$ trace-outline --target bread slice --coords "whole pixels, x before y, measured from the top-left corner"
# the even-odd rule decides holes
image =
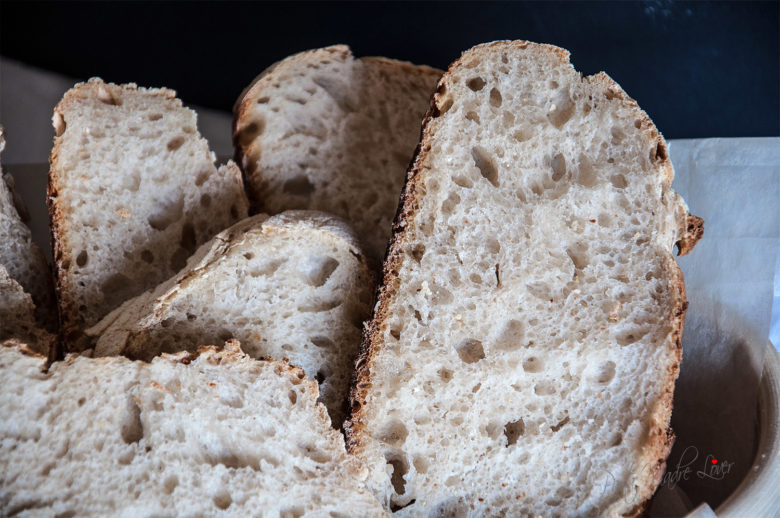
[[[673,172],[663,139],[645,113],[604,73],[582,78],[569,63],[569,52],[553,46],[517,41],[480,45],[464,53],[443,77],[424,125],[422,140],[405,186],[374,315],[366,331],[353,392],[351,421],[346,425],[349,449],[373,468],[369,482],[383,503],[409,516],[627,516],[636,515],[657,487],[673,437],[668,424],[681,354],[680,344],[686,300],[681,273],[671,253],[676,242],[685,253],[701,234],[702,224],[670,188]]]
[[[75,85],[55,108],[53,119],[56,135],[50,161],[48,200],[60,312],[65,348],[78,352],[88,345],[81,340],[82,332],[124,301],[156,285],[179,271],[196,248],[220,231],[246,216],[247,204],[238,167],[233,162],[216,169],[214,155],[196,129],[196,113],[182,106],[172,90],[139,88],[134,84],[116,85],[94,78],[88,82]]]
[[[98,338],[95,354],[99,356],[123,355],[147,361],[161,352],[174,352],[183,349],[195,350],[200,342],[216,342],[231,337],[240,340],[245,351],[253,357],[287,358],[319,382],[323,399],[337,427],[344,421],[348,388],[360,342],[362,323],[370,316],[374,284],[373,270],[369,267],[353,233],[343,221],[323,213],[311,211],[288,211],[275,216],[256,215],[229,228],[201,247],[181,272],[155,289],[127,302],[86,333]]]
[[[338,45],[296,54],[268,68],[242,93],[234,108],[234,138],[237,160],[242,166],[250,198],[256,210],[274,214],[287,209],[313,209],[333,213],[347,220],[357,232],[371,257],[380,262],[384,255],[404,176],[419,137],[421,121],[442,72],[428,67],[377,57],[354,59],[348,46]]]
[[[317,387],[301,370],[282,362],[253,360],[241,352],[239,344],[231,340],[223,350],[204,346],[194,354],[165,355],[148,364],[120,358],[94,359],[73,355],[42,373],[43,360],[14,342],[0,346],[0,368],[6,389],[0,401],[0,465],[0,515],[7,516],[30,513],[39,516],[246,516],[261,514],[265,516],[383,516],[381,508],[364,486],[365,469],[345,451],[342,435],[330,428],[324,407],[316,403]]]
[[[0,263],[0,340],[16,338],[28,343],[31,349],[48,358],[55,341],[55,336],[38,327],[35,316],[35,306],[30,295],[24,291],[23,287],[10,276],[4,266]]]
[[[31,233],[23,220],[24,210],[13,189],[13,178],[0,170],[0,244],[0,266],[4,267],[7,276],[20,286],[23,290],[31,295],[34,306],[34,324],[54,332],[57,327],[57,320],[51,272],[41,249],[33,242]],[[0,154],[5,149],[5,134],[0,126]],[[10,299],[3,301],[6,306]]]

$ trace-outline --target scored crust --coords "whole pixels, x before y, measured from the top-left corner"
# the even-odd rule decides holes
[[[344,424],[348,452],[359,454],[365,445],[362,439],[366,426],[366,398],[372,387],[372,370],[382,342],[381,334],[389,317],[388,309],[397,293],[400,282],[398,275],[403,262],[409,259],[404,251],[408,243],[407,236],[421,202],[418,192],[419,174],[427,161],[435,133],[430,123],[441,114],[448,81],[464,60],[498,48],[510,50],[528,48],[536,52],[545,53],[566,64],[570,64],[570,52],[556,46],[520,41],[498,41],[479,45],[465,52],[453,63],[441,79],[422,124],[421,139],[408,170],[394,222],[390,241],[382,272],[382,282],[377,291],[377,302],[371,319],[365,327],[350,396],[351,418]],[[682,273],[672,254],[664,257],[664,266],[672,286],[671,325],[673,330],[670,353],[674,359],[662,383],[664,390],[649,418],[651,424],[641,461],[650,468],[643,471],[641,486],[635,488],[639,504],[621,514],[625,516],[637,516],[645,510],[663,475],[667,458],[674,442],[674,436],[669,423],[672,409],[674,386],[682,357],[681,343],[687,303]],[[655,152],[656,166],[663,178],[662,196],[675,196],[678,255],[686,255],[703,235],[704,220],[688,213],[684,203],[670,188],[674,172],[665,141],[649,117],[625,91],[605,73],[601,72],[588,78],[592,83],[601,87],[608,99],[616,99],[633,110],[650,139],[658,140]]]

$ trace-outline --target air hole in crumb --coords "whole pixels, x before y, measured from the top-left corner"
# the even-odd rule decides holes
[[[616,370],[616,363],[612,361],[608,361],[599,366],[598,370],[597,379],[596,377],[597,382],[605,384],[610,382],[614,378]]]
[[[460,175],[456,175],[452,177],[453,182],[457,185],[464,188],[471,188],[473,185],[472,181],[468,178],[464,176]]]
[[[471,364],[485,358],[484,348],[481,342],[475,339],[468,339],[455,346],[456,351],[461,360],[465,363]]]
[[[86,402],[86,398],[84,397],[80,397],[77,403],[79,407],[83,406],[85,403]]]
[[[147,220],[149,225],[156,230],[162,231],[175,222],[181,219],[183,213],[184,201],[183,197],[179,197],[174,199],[168,199],[161,202],[156,212],[150,215]]]
[[[163,483],[164,492],[169,495],[172,494],[179,483],[178,477],[175,475],[171,475],[166,478]]]
[[[139,442],[143,437],[144,433],[141,418],[141,411],[139,406],[136,402],[134,397],[128,395],[126,403],[126,410],[120,428],[120,434],[123,441],[127,444],[131,444]]]
[[[453,377],[453,371],[445,368],[442,368],[438,370],[438,374],[441,379],[446,383],[448,383]]]
[[[598,181],[598,175],[589,159],[583,155],[579,155],[578,172],[576,179],[576,182],[586,187],[594,187]]]
[[[322,336],[316,336],[309,339],[315,346],[323,348],[332,349],[334,348],[334,344],[329,338]]]
[[[614,187],[621,189],[625,188],[628,184],[626,179],[624,175],[620,174],[610,176],[610,181]]]
[[[429,467],[429,462],[425,457],[419,456],[415,456],[413,460],[413,465],[418,473],[426,473]]]
[[[437,95],[437,104],[436,104],[438,112],[438,116],[444,115],[453,105],[454,101],[452,97],[448,96],[442,99],[440,103]]]
[[[408,471],[408,464],[405,459],[399,454],[385,454],[386,462],[391,465],[393,470],[391,480],[392,485],[396,494],[401,495],[405,493],[405,482],[404,477]]]
[[[174,253],[171,257],[170,262],[170,266],[172,270],[177,272],[186,266],[186,261],[190,254],[186,249],[179,247]]]
[[[480,77],[475,77],[468,80],[466,84],[473,91],[480,91],[485,86],[486,82]]]
[[[183,136],[177,136],[170,140],[167,144],[167,149],[170,151],[174,151],[178,149],[183,145],[185,141],[185,137]]]
[[[536,384],[534,387],[535,394],[543,396],[551,395],[556,392],[556,387],[552,381],[547,380]]]
[[[141,253],[141,259],[145,262],[149,264],[153,263],[154,259],[154,256],[152,252],[148,250],[143,250]]]
[[[619,446],[622,442],[623,437],[621,433],[614,433],[610,438],[608,443],[610,447],[612,447]]]
[[[310,256],[301,269],[301,273],[305,281],[310,285],[315,287],[319,287],[324,285],[338,267],[340,263],[335,259],[328,256]]]
[[[565,425],[569,422],[570,418],[571,417],[567,416],[565,418],[560,421],[555,425],[551,426],[551,431],[553,432],[557,432]]]
[[[163,116],[162,114],[158,113],[153,113],[149,115],[148,118],[151,121],[155,121],[160,120]]]
[[[613,127],[612,129],[611,127],[612,143],[615,144],[620,144],[625,137],[624,133],[621,129],[617,127]]]
[[[525,430],[525,426],[523,420],[519,418],[519,420],[512,422],[507,423],[504,427],[504,434],[507,440],[507,447],[516,444],[518,438],[524,435]]]
[[[227,491],[223,490],[213,496],[213,501],[216,507],[222,510],[228,509],[232,503],[232,499],[230,495]]]
[[[100,85],[98,89],[97,96],[100,101],[106,104],[111,105],[118,106],[122,104],[120,99],[114,97],[112,93],[104,85]]]
[[[522,345],[524,336],[524,326],[522,322],[518,320],[510,319],[504,326],[496,340],[495,348],[503,350],[514,350],[518,348]]]
[[[306,176],[297,176],[286,181],[283,185],[283,192],[296,196],[300,196],[309,198],[314,191],[315,187]]]
[[[566,171],[566,163],[564,155],[559,153],[552,158],[551,165],[553,172],[552,176],[552,180],[557,182],[565,175]]]
[[[598,224],[603,227],[607,227],[611,225],[613,220],[611,216],[610,215],[605,213],[601,213],[598,217]]]
[[[86,265],[88,260],[88,254],[86,250],[82,250],[78,255],[76,261],[77,266],[82,267]]]
[[[511,136],[518,142],[524,142],[530,139],[534,135],[531,131],[527,129],[517,129]]]
[[[647,329],[635,328],[620,332],[616,335],[616,339],[619,345],[624,346],[631,345],[639,340],[647,333]]]
[[[480,124],[480,119],[477,113],[473,111],[469,111],[466,115],[466,119],[474,122],[478,124]]]
[[[492,159],[486,151],[479,147],[474,147],[471,152],[475,165],[480,171],[481,175],[491,183],[495,187],[499,187],[498,173],[497,168]]]
[[[492,107],[500,107],[502,103],[502,96],[499,90],[493,87],[490,92],[489,101]]]
[[[665,144],[664,144],[663,140],[659,139],[656,143],[656,145],[651,149],[650,156],[651,161],[661,161],[666,160],[668,156]]]
[[[410,254],[417,263],[420,263],[425,253],[426,249],[424,243],[416,243],[410,247],[409,252]]]
[[[571,118],[574,113],[576,106],[571,99],[567,90],[564,89],[559,91],[555,98],[553,99],[548,111],[547,117],[551,124],[558,129],[561,129]]]
[[[573,263],[576,269],[583,270],[589,263],[589,257],[587,253],[587,249],[585,243],[579,243],[572,247],[567,248],[566,252],[569,257]]]
[[[379,429],[378,438],[385,443],[396,446],[403,444],[408,436],[408,431],[404,423],[397,419],[392,419],[387,422]]]
[[[265,119],[258,115],[254,120],[239,131],[238,140],[240,146],[244,147],[248,147],[256,138],[262,134],[265,128]]]
[[[232,219],[234,220],[238,219],[238,209],[235,205],[231,205],[230,210],[229,212]]]
[[[297,402],[297,393],[294,389],[290,389],[288,393],[288,398],[291,404],[295,405]]]
[[[532,373],[537,373],[543,371],[543,365],[542,361],[538,358],[534,357],[529,357],[523,361],[522,367],[525,372]]]

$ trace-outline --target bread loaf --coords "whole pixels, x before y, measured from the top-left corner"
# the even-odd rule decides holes
[[[347,220],[364,243],[368,254],[377,261],[382,261],[405,172],[419,137],[420,123],[442,71],[404,62],[375,57],[355,59],[347,46],[338,45],[296,54],[268,68],[241,95],[234,109],[234,139],[237,159],[242,167],[251,201],[256,210],[273,214],[289,209],[313,209],[332,213]]]
[[[254,516],[383,516],[381,508],[364,486],[365,469],[345,451],[342,435],[330,428],[325,408],[316,403],[317,385],[305,377],[303,371],[281,362],[253,360],[241,352],[238,342],[229,342],[222,351],[206,346],[197,352],[157,357],[149,364],[118,358],[89,358],[71,355],[42,373],[44,360],[17,343],[0,345],[0,369],[4,388],[0,403],[0,516]]]
[[[31,232],[22,219],[22,214],[18,209],[12,185],[13,179],[0,169],[0,266],[4,267],[7,277],[5,285],[11,289],[8,281],[12,281],[30,295],[34,313],[33,320],[27,323],[54,332],[57,327],[57,320],[52,281],[51,271],[40,248],[33,242]],[[4,150],[5,142],[3,128],[0,126],[0,154]],[[10,298],[15,297],[8,292],[6,300],[0,294],[0,301],[9,309]],[[3,335],[3,328],[10,332],[10,322],[0,322],[0,336]]]
[[[59,305],[65,348],[78,352],[86,347],[82,332],[124,301],[155,286],[180,270],[197,247],[234,222],[246,216],[247,206],[239,170],[232,162],[217,169],[214,155],[196,129],[196,113],[182,106],[172,90],[139,88],[134,84],[118,85],[92,79],[69,90],[55,109],[53,119],[56,134],[50,160],[48,201]]]
[[[262,214],[248,218],[219,234],[211,241],[203,245],[179,274],[146,293],[125,303],[88,331],[88,335],[99,336],[95,354],[101,356],[123,355],[147,361],[162,352],[174,352],[184,349],[194,350],[202,341],[215,342],[232,337],[241,341],[244,351],[256,358],[288,359],[320,383],[322,397],[336,426],[340,428],[345,416],[347,393],[359,345],[362,323],[370,315],[374,284],[373,273],[352,232],[344,222],[327,214],[311,211],[288,211],[269,218]]]
[[[424,123],[422,139],[404,189],[374,314],[365,334],[352,399],[352,414],[347,426],[349,449],[371,467],[370,484],[382,502],[403,516],[633,516],[639,513],[658,485],[673,438],[669,425],[686,302],[682,276],[671,252],[676,243],[685,254],[701,235],[702,223],[669,187],[674,174],[664,141],[649,118],[621,88],[604,73],[583,77],[569,63],[569,52],[553,46],[517,41],[480,45],[464,53],[442,78]]]

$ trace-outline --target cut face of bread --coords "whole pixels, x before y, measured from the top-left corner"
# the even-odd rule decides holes
[[[139,88],[133,84],[120,86],[93,79],[69,90],[55,109],[53,119],[56,135],[50,161],[48,198],[61,318],[65,347],[70,350],[81,350],[87,345],[80,340],[83,329],[93,324],[124,301],[156,285],[179,271],[198,246],[246,215],[247,205],[239,169],[232,162],[217,169],[207,143],[196,130],[196,113],[182,106],[172,90]]]
[[[34,304],[34,322],[40,327],[55,332],[57,325],[57,320],[51,272],[42,251],[32,240],[31,232],[22,219],[16,207],[13,190],[9,183],[13,179],[4,175],[0,168],[0,264],[4,269],[9,278],[18,283],[25,292],[29,293]],[[3,128],[0,126],[0,154],[5,146]]]
[[[685,204],[670,188],[673,172],[664,141],[645,113],[604,73],[584,78],[572,68],[565,49],[525,42],[495,42],[466,51],[443,77],[424,126],[422,142],[407,180],[375,312],[364,339],[347,427],[349,449],[371,466],[370,485],[385,504],[408,516],[625,516],[637,514],[660,482],[672,437],[668,427],[686,303],[681,273],[671,253],[676,242],[686,252],[701,234],[702,221],[688,214]]]
[[[336,425],[340,426],[344,418],[348,387],[359,345],[362,323],[370,314],[374,284],[373,273],[358,245],[356,237],[344,222],[327,214],[311,211],[288,211],[270,218],[264,215],[253,216],[224,231],[202,246],[180,273],[155,289],[127,302],[87,332],[98,338],[95,354],[101,356],[122,354],[132,358],[148,360],[161,352],[174,352],[185,348],[193,350],[202,342],[215,342],[230,336],[240,340],[245,351],[253,357],[287,358],[320,383],[322,396]]]
[[[301,370],[280,362],[253,360],[241,353],[238,342],[229,342],[223,352],[206,346],[196,354],[165,355],[148,364],[120,358],[94,359],[72,355],[42,373],[43,360],[15,343],[0,345],[0,362],[5,396],[0,399],[0,465],[0,515],[32,514],[50,516],[248,516],[260,513],[269,516],[382,516],[382,509],[363,485],[366,470],[346,452],[341,434],[330,428],[325,408],[316,403],[317,387]]]
[[[35,306],[30,295],[24,291],[23,287],[10,276],[4,266],[0,263],[0,340],[15,338],[26,341],[32,350],[40,354],[48,357],[55,338],[53,335],[38,327],[35,317]]]
[[[420,124],[442,71],[383,58],[354,58],[347,46],[339,45],[296,54],[274,65],[262,73],[241,96],[235,106],[234,141],[252,203],[258,211],[277,213],[287,209],[313,209],[333,213],[347,220],[364,243],[370,256],[379,262],[384,255],[404,176],[420,134]]]

